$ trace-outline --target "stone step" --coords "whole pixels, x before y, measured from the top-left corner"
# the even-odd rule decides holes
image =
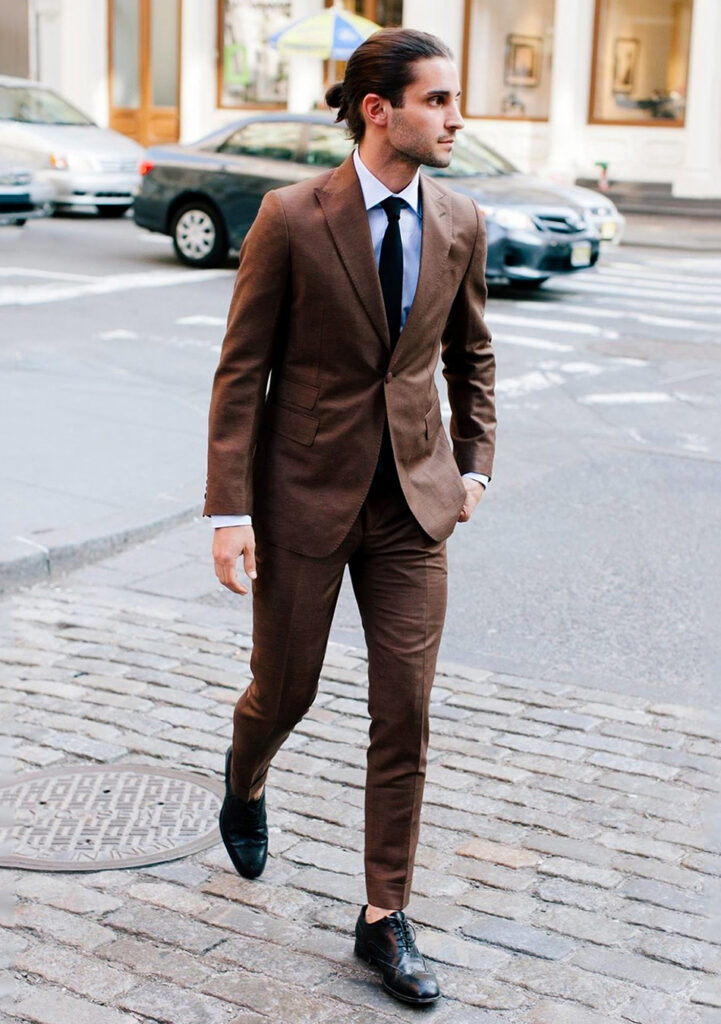
[[[621,212],[653,215],[657,213],[665,215],[698,217],[700,218],[721,217],[721,198],[683,198],[672,195],[672,184],[663,182],[629,182],[612,180],[607,195],[616,205]],[[575,184],[598,190],[598,180],[594,178],[578,178]]]

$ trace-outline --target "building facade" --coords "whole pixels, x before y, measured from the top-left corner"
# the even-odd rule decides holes
[[[443,0],[342,0],[343,5],[383,25],[404,25],[436,33],[452,46],[461,70],[466,126],[521,167],[565,182],[598,176],[602,164],[615,181],[666,183],[678,197],[721,198],[721,0]],[[55,87],[94,118],[145,143],[196,138],[254,109],[306,110],[320,103],[326,83],[343,73],[341,66],[300,55],[285,61],[267,41],[274,31],[296,18],[322,10],[332,0],[4,0],[0,8],[0,73],[28,75]]]

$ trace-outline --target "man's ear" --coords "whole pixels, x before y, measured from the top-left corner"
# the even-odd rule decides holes
[[[377,94],[370,93],[363,98],[361,106],[362,112],[366,121],[371,123],[377,127],[384,127],[388,124],[389,110],[390,105],[388,101]]]

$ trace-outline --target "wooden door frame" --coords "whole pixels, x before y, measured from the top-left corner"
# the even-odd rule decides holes
[[[113,102],[112,87],[114,70],[113,55],[113,10],[114,0],[106,0],[107,22],[107,51],[109,90],[109,122],[113,120],[113,110],[118,115],[126,114],[137,119],[137,127],[136,134],[140,136],[143,145],[148,145],[149,131],[152,115],[151,110],[174,112],[179,128],[181,121],[181,84],[183,0],[176,0],[178,7],[177,34],[176,45],[177,51],[176,74],[176,105],[172,107],[154,107],[152,101],[151,28],[151,0],[138,0],[139,7],[138,30],[138,68],[139,108],[115,108]]]

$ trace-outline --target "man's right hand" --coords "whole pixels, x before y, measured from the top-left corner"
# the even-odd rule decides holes
[[[256,579],[255,548],[254,530],[252,526],[231,526],[215,528],[212,549],[216,576],[224,587],[235,593],[243,595],[248,594],[248,588],[238,582],[236,574],[236,562],[242,553],[244,571],[250,579]]]

